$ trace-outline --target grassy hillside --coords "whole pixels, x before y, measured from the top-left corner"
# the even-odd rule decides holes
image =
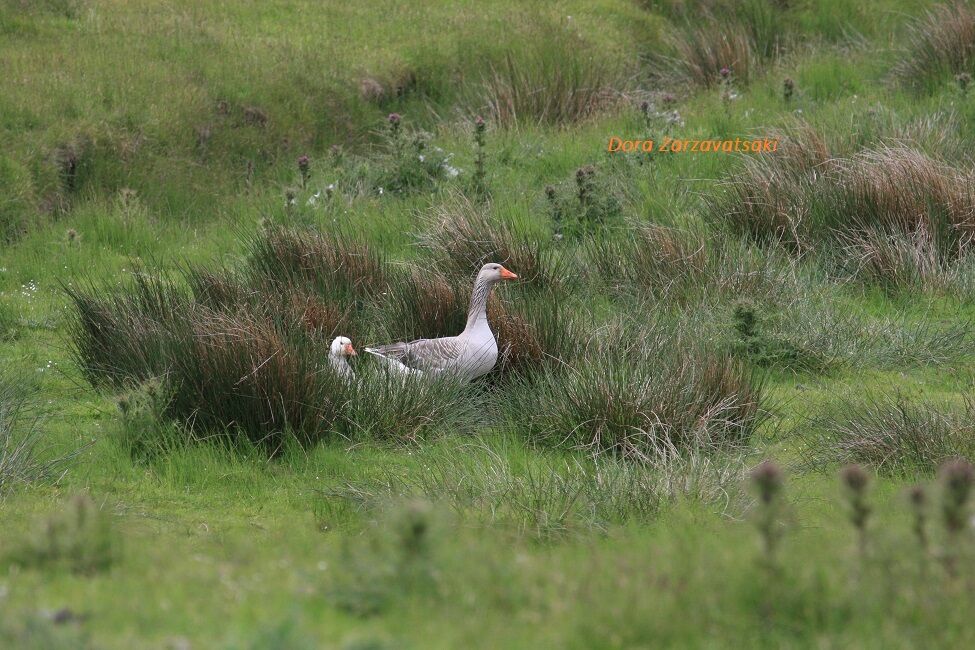
[[[0,231],[0,647],[452,648],[459,647],[960,647],[971,643],[973,409],[973,177],[975,6],[902,0],[514,3],[0,1]],[[522,278],[497,289],[488,313],[503,353],[497,369],[471,385],[390,380],[366,354],[352,360],[359,380],[349,385],[328,370],[327,347],[337,334],[364,345],[456,333],[463,325],[472,276],[483,261],[501,261]],[[658,150],[663,141],[777,140],[768,154]],[[609,153],[609,137],[657,142],[656,152]]]

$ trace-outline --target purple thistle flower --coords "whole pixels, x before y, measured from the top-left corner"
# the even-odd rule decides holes
[[[308,155],[302,155],[297,158],[297,163],[299,170],[303,172],[303,173],[308,171],[310,164],[310,159]]]
[[[401,120],[400,114],[394,112],[388,115],[387,119],[390,124],[395,126],[399,124]]]
[[[726,67],[722,67],[720,70],[720,74],[723,79],[727,79],[731,76],[731,72],[730,68]]]

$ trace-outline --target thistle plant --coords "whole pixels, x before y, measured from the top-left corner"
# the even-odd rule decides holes
[[[720,97],[727,112],[733,100],[737,99],[738,95],[733,86],[734,82],[731,69],[727,67],[723,67],[720,71]]]
[[[871,510],[866,501],[866,494],[869,483],[869,475],[860,465],[852,464],[843,468],[840,472],[840,479],[845,489],[846,497],[848,502],[850,522],[857,531],[859,553],[861,557],[865,556],[867,547],[867,524]]]
[[[473,187],[476,194],[481,195],[486,194],[486,177],[485,162],[486,158],[485,143],[486,121],[480,116],[476,116],[474,123],[474,132],[475,154],[474,160]]]
[[[967,519],[967,506],[973,484],[975,480],[975,470],[969,462],[963,459],[957,459],[944,463],[940,470],[943,489],[942,498],[942,515],[946,532],[946,547],[944,553],[944,559],[945,567],[949,575],[955,575],[956,571],[959,537],[966,527]]]
[[[955,78],[956,83],[963,97],[967,95],[968,90],[972,82],[972,78],[971,73],[963,72],[956,75]]]
[[[783,82],[783,97],[786,102],[790,102],[794,94],[795,88],[795,83],[793,79],[786,77]]]
[[[644,119],[645,124],[648,130],[652,129],[653,125],[653,115],[652,106],[649,101],[644,100],[640,103],[639,108],[642,115]]]
[[[563,225],[563,211],[558,199],[557,192],[554,186],[547,185],[544,191],[550,207],[552,217],[554,236],[556,240],[560,240],[564,237],[562,231]]]
[[[293,188],[287,188],[285,191],[285,211],[289,216],[293,214],[296,203],[297,191]]]
[[[778,545],[781,535],[781,531],[778,525],[779,514],[781,509],[781,495],[784,479],[782,470],[772,460],[765,460],[751,471],[750,475],[752,486],[759,500],[756,521],[756,525],[762,541],[762,562],[768,568],[773,570],[777,563],[776,557]]]
[[[306,155],[301,155],[297,160],[297,165],[299,170],[301,181],[301,185],[303,189],[307,187],[307,184],[310,178],[310,158]]]
[[[594,180],[595,174],[595,168],[591,165],[587,165],[578,169],[576,173],[577,195],[580,206],[585,211],[592,201],[593,196],[595,189],[595,184]]]
[[[927,511],[927,494],[923,486],[917,484],[909,490],[908,495],[913,515],[913,530],[919,546],[922,552],[922,556],[926,557],[928,552],[928,540],[926,531]]]
[[[393,137],[397,137],[400,131],[402,118],[401,118],[400,114],[393,112],[395,113],[390,113],[387,117],[387,123],[388,123],[390,132]]]

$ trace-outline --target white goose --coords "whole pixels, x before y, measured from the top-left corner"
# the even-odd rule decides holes
[[[329,355],[329,363],[339,376],[349,382],[353,382],[356,378],[354,373],[348,362],[348,358],[357,354],[350,339],[343,336],[339,336],[334,339],[330,346]]]
[[[474,283],[465,329],[457,336],[432,339],[421,339],[409,342],[399,342],[372,348],[366,347],[366,351],[383,359],[385,364],[394,371],[406,374],[452,374],[464,381],[469,381],[490,371],[495,365],[498,355],[498,345],[487,320],[487,303],[493,286],[503,280],[516,280],[518,275],[495,263],[488,263],[481,268]]]

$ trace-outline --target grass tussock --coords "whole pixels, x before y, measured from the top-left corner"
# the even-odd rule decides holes
[[[570,288],[578,272],[550,241],[539,238],[529,239],[518,234],[510,225],[490,218],[484,206],[456,194],[452,199],[437,206],[431,213],[420,236],[420,243],[434,258],[441,269],[450,276],[467,279],[471,273],[489,261],[503,264],[519,275],[519,287],[530,290],[553,291]]]
[[[568,25],[548,25],[518,52],[509,52],[493,63],[483,78],[481,91],[477,100],[485,105],[492,121],[503,127],[538,125],[566,126],[586,120],[618,104],[629,83],[622,63],[599,53]]]
[[[871,466],[879,473],[887,475],[908,476],[918,473],[930,474],[945,461],[956,457],[973,458],[975,453],[975,406],[969,399],[959,405],[913,401],[899,393],[887,393],[843,400],[830,406],[820,415],[812,418],[804,427],[812,432],[809,445],[814,463],[819,467],[834,463],[857,463]]]
[[[284,228],[272,226],[245,241],[249,271],[254,275],[282,285],[304,285],[345,304],[350,304],[381,292],[386,288],[388,268],[381,253],[358,239],[339,233],[306,229]]]
[[[130,381],[139,383],[164,375],[171,342],[185,328],[189,302],[186,293],[176,288],[170,280],[157,275],[135,272],[126,291],[101,293],[96,287],[65,287],[65,291],[74,309],[75,317],[69,326],[74,356],[87,379],[95,386],[111,385],[119,388]]]
[[[0,500],[20,487],[53,477],[62,469],[66,458],[43,458],[39,448],[42,441],[37,425],[37,417],[26,387],[25,377],[6,371],[0,374]]]
[[[729,357],[705,352],[656,331],[646,334],[639,343],[626,345],[604,332],[595,336],[582,362],[571,366],[555,366],[517,388],[511,401],[514,412],[531,410],[535,415],[525,424],[530,440],[547,445],[585,450],[597,455],[606,454],[648,462],[657,462],[692,452],[737,448],[746,443],[762,418],[763,387],[741,363]]]
[[[670,46],[674,54],[663,61],[662,66],[672,80],[688,82],[704,88],[716,87],[721,81],[721,70],[725,68],[732,70],[736,79],[746,84],[756,73],[760,63],[751,34],[745,25],[733,23],[724,25],[712,18],[708,23],[695,25],[690,24],[670,37]]]
[[[804,291],[796,262],[772,249],[763,249],[729,238],[716,236],[701,229],[680,229],[651,224],[634,223],[620,233],[590,239],[586,246],[586,259],[595,277],[594,281],[608,284],[614,292],[629,293],[663,302],[672,301],[683,304],[710,299],[719,299],[726,294],[785,303]]]
[[[8,561],[20,566],[50,569],[60,569],[83,574],[94,574],[109,569],[119,556],[118,535],[113,529],[109,515],[86,494],[79,494],[67,500],[62,509],[52,513],[42,519],[33,535],[26,538],[11,551]]]
[[[714,88],[722,83],[722,69],[728,69],[735,80],[747,84],[759,74],[765,63],[774,59],[795,39],[784,5],[763,0],[745,0],[741,2],[715,2],[659,4],[657,8],[668,15],[677,27],[669,30],[666,39],[670,51],[668,55],[656,58],[656,70],[666,79],[672,82],[689,82],[702,88]]]
[[[934,291],[947,291],[955,284],[956,274],[940,253],[936,242],[922,229],[917,229],[912,232],[871,227],[839,235],[843,259],[850,276],[866,284],[880,287],[890,292],[911,289]]]
[[[165,398],[156,410],[163,417],[183,424],[182,434],[192,439],[211,434],[277,451],[290,436],[305,444],[337,437],[352,439],[365,435],[406,442],[443,430],[463,431],[472,422],[471,398],[450,382],[409,382],[409,386],[391,385],[388,375],[357,366],[358,381],[347,383],[331,369],[327,357],[331,336],[309,321],[307,303],[299,304],[300,311],[286,311],[296,295],[276,291],[277,284],[252,286],[244,301],[232,299],[243,291],[237,279],[225,281],[209,272],[197,272],[187,271],[191,290],[165,278],[141,275],[129,285],[116,289],[68,289],[77,313],[72,332],[77,362],[94,385],[125,389],[160,379]]]
[[[858,277],[891,288],[944,286],[953,265],[967,257],[975,230],[975,195],[972,171],[941,162],[915,148],[904,145],[879,145],[847,157],[830,157],[822,138],[812,131],[798,131],[779,153],[745,160],[742,172],[724,181],[724,191],[709,200],[710,219],[759,244],[780,243],[793,253],[818,252],[842,275]]]
[[[894,68],[893,74],[899,83],[916,90],[933,90],[950,75],[975,73],[975,11],[969,2],[954,1],[936,5],[929,9],[909,26],[904,51]]]
[[[636,464],[605,457],[593,459],[568,459],[539,455],[516,460],[481,442],[472,441],[417,450],[427,471],[419,473],[387,469],[380,474],[326,489],[316,511],[321,525],[332,528],[354,515],[365,512],[388,512],[405,503],[423,502],[450,513],[456,519],[470,525],[508,528],[522,535],[549,540],[575,533],[607,533],[613,526],[651,520],[665,504],[688,495],[705,503],[718,503],[737,487],[743,472],[741,459],[733,455],[715,459],[699,453],[660,464]]]

